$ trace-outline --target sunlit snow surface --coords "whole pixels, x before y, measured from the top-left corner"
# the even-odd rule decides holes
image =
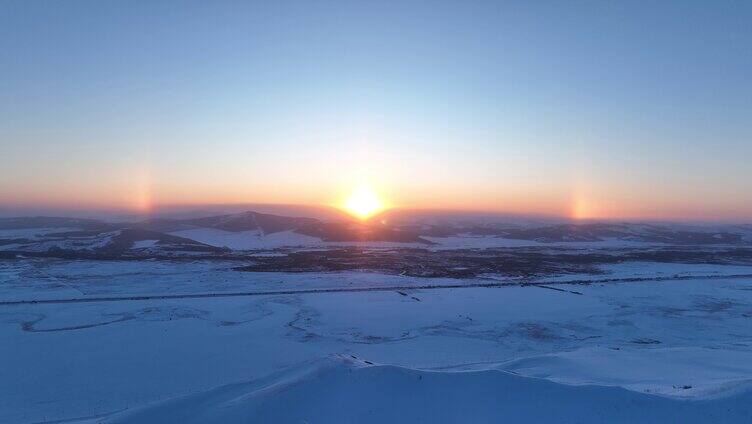
[[[232,232],[214,229],[201,228],[178,231],[170,233],[172,235],[188,238],[199,242],[218,247],[224,247],[232,249],[241,250],[272,248],[287,246],[301,246],[322,245],[321,240],[317,238],[295,233],[291,231],[286,231],[264,235],[259,231],[252,231]]]
[[[56,259],[17,259],[0,261],[0,315],[0,423],[22,423],[62,420],[119,423],[166,422],[273,423],[392,422],[488,422],[538,420],[542,422],[749,422],[752,418],[752,278],[721,278],[752,273],[752,267],[696,264],[630,263],[602,266],[608,277],[698,276],[694,279],[575,285],[560,284],[557,280],[594,278],[590,275],[551,277],[545,287],[409,289],[416,286],[470,284],[476,280],[431,279],[360,272],[326,273],[255,273],[235,271],[239,261],[71,261]],[[6,303],[73,298],[71,303]],[[178,296],[164,299],[138,297],[160,295]],[[382,291],[345,291],[353,289],[386,289]],[[95,297],[111,301],[82,302]]]

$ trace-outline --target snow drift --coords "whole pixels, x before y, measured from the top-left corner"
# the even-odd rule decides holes
[[[292,369],[258,380],[230,385],[121,412],[105,417],[85,419],[82,423],[244,423],[459,423],[533,422],[581,423],[702,423],[715,422],[734,423],[749,422],[752,417],[752,392],[749,385],[731,392],[725,397],[701,400],[684,400],[635,392],[618,387],[566,385],[495,370],[453,372],[423,371],[385,365],[374,365],[355,359],[335,358]]]

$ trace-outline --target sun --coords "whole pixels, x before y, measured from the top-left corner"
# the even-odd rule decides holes
[[[344,209],[361,219],[366,219],[383,210],[386,208],[384,201],[372,190],[367,186],[360,186],[354,191],[349,196],[344,203]]]

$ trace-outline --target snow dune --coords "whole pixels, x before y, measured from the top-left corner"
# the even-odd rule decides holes
[[[547,379],[556,382],[574,385],[602,385],[623,387],[632,391],[657,394],[679,398],[708,399],[726,396],[731,392],[746,387],[752,374],[752,353],[747,350],[731,350],[714,348],[686,347],[639,349],[622,347],[617,350],[603,347],[588,347],[580,349],[517,359],[500,364],[497,368],[520,375]]]
[[[371,365],[362,360],[339,357],[315,362],[254,381],[223,386],[207,391],[168,400],[108,416],[85,419],[79,423],[218,423],[227,424],[255,422],[260,423],[485,423],[512,422],[605,423],[707,423],[711,422],[746,423],[752,419],[752,387],[748,384],[724,397],[701,400],[685,400],[635,392],[618,387],[565,385],[495,370],[452,372],[423,371],[386,365]]]

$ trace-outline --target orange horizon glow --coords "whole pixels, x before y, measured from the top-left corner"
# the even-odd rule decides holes
[[[649,192],[643,187],[617,187],[583,176],[567,182],[551,180],[535,184],[525,181],[478,183],[447,179],[442,175],[422,175],[416,172],[421,179],[408,179],[409,175],[394,169],[368,172],[352,167],[341,175],[327,173],[309,178],[257,180],[251,175],[228,174],[206,179],[198,173],[177,175],[158,175],[144,162],[140,165],[95,176],[84,175],[79,178],[54,179],[31,185],[24,190],[0,190],[0,209],[68,210],[115,211],[146,215],[171,207],[238,205],[242,204],[331,206],[364,220],[387,209],[448,211],[557,217],[575,220],[606,220],[743,221],[752,219],[752,205],[745,204],[743,198],[733,203],[728,201],[728,193],[677,193],[657,185]]]
[[[68,195],[26,196],[22,202],[5,196],[0,197],[0,210],[21,210],[25,209],[74,212],[79,211],[118,212],[146,215],[165,209],[210,206],[216,207],[248,204],[271,206],[302,206],[335,208],[364,219],[386,210],[405,210],[525,215],[560,218],[585,221],[592,220],[650,220],[673,221],[749,221],[752,217],[752,210],[737,209],[713,210],[700,203],[672,205],[666,203],[646,204],[608,201],[586,196],[581,193],[568,198],[546,199],[528,199],[516,202],[500,200],[471,203],[463,200],[438,202],[428,196],[413,196],[413,201],[406,201],[404,197],[396,196],[388,205],[384,203],[371,210],[372,206],[366,206],[359,213],[354,210],[361,207],[347,207],[346,199],[333,202],[327,200],[298,202],[294,199],[277,197],[235,198],[222,196],[208,197],[200,201],[184,198],[161,196],[154,190],[132,190],[125,200],[102,196],[94,199],[80,195]]]

